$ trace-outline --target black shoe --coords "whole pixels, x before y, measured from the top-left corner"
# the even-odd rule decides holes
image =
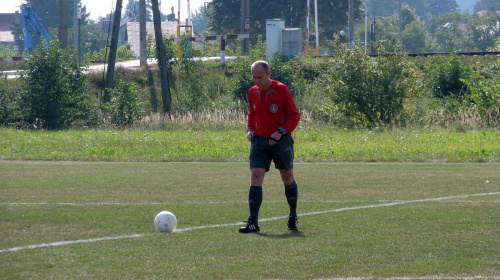
[[[240,233],[256,233],[260,231],[260,227],[258,225],[254,224],[254,219],[251,217],[250,216],[245,227],[241,227],[239,230]]]
[[[298,219],[299,218],[295,217],[290,216],[288,220],[287,226],[289,231],[290,230],[297,231],[298,229]]]

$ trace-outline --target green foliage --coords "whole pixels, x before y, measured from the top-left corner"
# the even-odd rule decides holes
[[[500,3],[496,0],[480,0],[476,2],[474,6],[474,12],[476,13],[480,11],[493,9],[497,11],[500,10]]]
[[[251,42],[255,43],[259,34],[265,34],[266,23],[266,19],[278,18],[285,19],[287,27],[307,29],[305,20],[298,20],[304,17],[304,12],[306,9],[306,2],[301,0],[275,1],[256,0],[251,2],[251,10],[260,12],[250,12],[250,28],[248,32],[251,36]],[[233,34],[240,33],[240,24],[241,20],[239,11],[241,4],[240,0],[214,0],[209,2],[208,9],[203,12],[208,21],[208,25],[213,32],[217,34]],[[318,1],[319,19],[318,17],[320,38],[331,39],[334,33],[342,29],[347,21],[348,4],[340,1]],[[356,9],[355,16],[358,17],[362,14],[358,8],[362,1],[360,0],[354,0]],[[311,3],[311,9],[315,6]]]
[[[235,72],[232,78],[232,92],[235,99],[245,104],[248,102],[247,97],[248,90],[254,85],[253,79],[250,68],[253,62],[259,60],[264,60],[266,57],[266,48],[265,44],[262,40],[262,37],[260,36],[257,41],[250,49],[249,56],[250,60],[242,60],[235,65]],[[274,71],[274,65],[271,65],[272,71]]]
[[[15,56],[18,54],[18,50],[17,46],[11,46],[0,44],[0,57],[10,57]]]
[[[122,61],[131,60],[135,58],[135,54],[132,49],[131,45],[127,42],[118,48],[116,56],[116,60],[118,61]],[[109,56],[109,49],[110,48],[107,47],[103,48],[98,51],[93,51],[92,55],[88,55],[86,56],[86,60],[93,61],[106,61]]]
[[[475,42],[477,48],[481,51],[486,51],[490,47],[494,46],[497,38],[500,37],[500,28],[498,19],[497,15],[492,13],[491,11],[488,11],[482,15],[476,14],[472,17],[468,24],[468,29],[471,33],[471,38],[473,42]]]
[[[427,67],[427,74],[431,89],[434,96],[440,98],[453,97],[451,98],[466,96],[470,95],[470,89],[463,80],[469,78],[471,74],[471,67],[461,62],[460,58],[456,53],[446,56],[435,56],[430,58]]]
[[[74,122],[80,120],[85,119],[89,109],[88,106],[89,95],[87,81],[76,61],[76,57],[74,53],[71,49],[60,49],[58,40],[54,40],[50,42],[48,49],[41,46],[37,47],[30,60],[26,62],[27,71],[23,72],[21,77],[25,83],[21,96],[22,103],[21,107],[23,111],[25,120],[27,123],[39,128],[56,129],[68,127]]]
[[[387,42],[378,49],[380,55],[374,59],[363,54],[361,48],[347,48],[347,46],[336,43],[338,55],[332,59],[329,71],[318,81],[320,90],[328,91],[332,103],[326,106],[335,106],[323,109],[328,112],[330,117],[337,115],[343,116],[332,120],[342,126],[371,126],[379,124],[384,126],[398,122],[404,122],[403,110],[406,100],[420,92],[416,67],[405,59],[405,55],[398,48],[395,53],[390,53],[386,50],[395,47]]]
[[[426,51],[426,36],[424,27],[419,22],[415,21],[406,26],[402,34],[403,38],[403,47],[406,52],[411,53],[422,53]]]
[[[114,88],[110,90],[111,102],[107,104],[107,108],[110,114],[112,123],[120,127],[124,127],[132,124],[136,121],[140,119],[145,113],[142,109],[142,103],[138,99],[139,93],[136,84],[134,83],[127,84],[120,80],[117,80]]]
[[[490,70],[482,75],[477,74],[477,72],[468,80],[463,80],[467,85],[471,92],[470,99],[475,106],[475,107],[479,112],[482,118],[486,121],[486,125],[489,126],[495,125],[498,120],[491,116],[499,113],[500,105],[500,81],[498,73],[494,73]]]
[[[19,106],[20,94],[20,90],[19,90],[22,86],[22,81],[15,79],[8,80],[0,77],[0,125],[10,126],[19,124],[22,120],[22,113]]]

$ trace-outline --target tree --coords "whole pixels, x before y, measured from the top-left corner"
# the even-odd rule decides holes
[[[256,0],[252,2],[250,13],[250,27],[251,41],[255,44],[258,35],[265,34],[266,23],[266,19],[277,18],[285,19],[286,28],[300,28],[305,32],[306,22],[305,14],[306,6],[306,2],[302,0],[276,1]],[[208,8],[203,12],[208,21],[208,25],[215,34],[228,34],[239,33],[241,16],[240,12],[240,0],[214,0],[208,4]],[[333,39],[334,34],[347,27],[347,21],[348,1],[318,1],[318,25],[320,40]],[[355,5],[356,9],[355,18],[361,18],[362,12],[359,8],[362,0],[355,0]],[[311,12],[311,24],[315,15]],[[314,11],[314,7],[311,3],[310,11]],[[309,34],[313,37],[313,32]],[[313,26],[310,30],[313,31]]]
[[[206,9],[206,8],[202,6],[196,11],[192,18],[192,22],[194,31],[198,34],[200,35],[204,33],[207,27],[208,26],[206,26],[208,22],[205,16],[204,17],[204,12]]]
[[[322,78],[318,80],[324,90],[331,92],[331,99],[335,105],[338,114],[343,116],[350,125],[374,126],[379,125],[389,125],[402,121],[404,103],[414,95],[418,95],[421,86],[415,78],[417,74],[416,66],[406,60],[406,55],[398,48],[394,49],[394,42],[385,41],[379,44],[378,52],[383,55],[373,58],[361,54],[362,50],[356,47],[349,47],[336,43],[335,48],[339,53],[331,60],[329,68]]]
[[[432,0],[427,3],[426,8],[426,16],[429,15],[437,15],[449,12],[454,12],[459,11],[459,7],[455,0]]]
[[[427,22],[427,30],[430,35],[430,50],[437,52],[450,52],[454,50],[459,51],[468,51],[473,50],[474,46],[469,38],[468,32],[463,30],[458,27],[458,23],[462,21],[465,22],[468,17],[457,12],[450,13],[446,13],[435,16],[431,16]],[[447,28],[443,27],[448,23],[450,24]]]
[[[472,41],[475,42],[477,48],[481,51],[486,51],[490,47],[494,47],[496,38],[500,36],[500,31],[499,22],[495,14],[490,11],[488,11],[482,15],[478,14],[473,15],[469,22],[468,29],[470,30],[471,34]]]
[[[140,11],[139,7],[139,1],[137,0],[129,0],[122,18],[133,18],[133,21],[139,22],[139,15]],[[146,21],[153,21],[151,0],[146,0]]]
[[[368,11],[368,15],[372,17],[375,16],[379,17],[382,16],[389,16],[393,14],[396,10],[397,9],[396,2],[393,0],[366,0],[366,4]]]
[[[406,26],[406,27],[403,31],[403,48],[405,52],[412,53],[422,53],[426,51],[426,37],[424,25],[419,22],[415,21]]]
[[[49,47],[45,48],[40,45],[35,49],[34,55],[26,62],[27,70],[21,74],[22,80],[26,83],[21,95],[21,106],[27,123],[34,125],[39,128],[56,129],[68,127],[74,122],[80,120],[85,119],[89,109],[84,102],[90,98],[87,81],[81,69],[78,65],[74,51],[70,49],[60,49],[58,40],[54,40],[49,43]]]
[[[499,11],[500,9],[500,2],[497,0],[479,0],[474,6],[474,12],[476,13],[480,11],[486,10],[490,10]]]
[[[43,22],[46,28],[58,28],[59,24],[58,4],[58,0],[25,0],[27,4],[31,6],[39,16]],[[68,27],[73,27],[74,19],[74,6],[75,0],[67,0],[67,4],[68,23]],[[82,7],[82,22],[88,21],[90,14],[86,12],[86,7],[84,4]]]

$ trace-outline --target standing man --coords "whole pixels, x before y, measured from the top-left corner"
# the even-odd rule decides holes
[[[279,170],[281,178],[285,187],[285,194],[289,207],[288,230],[298,230],[297,214],[296,210],[297,206],[298,190],[293,171],[294,153],[293,149],[294,141],[291,134],[300,121],[300,115],[288,87],[284,84],[270,78],[271,71],[269,65],[266,61],[255,61],[251,67],[251,71],[255,85],[249,89],[248,94],[249,105],[247,139],[251,141],[250,156],[251,184],[248,196],[250,213],[246,226],[239,229],[240,233],[260,232],[258,217],[263,195],[262,186],[265,174],[270,169],[271,161],[274,161],[275,168]]]

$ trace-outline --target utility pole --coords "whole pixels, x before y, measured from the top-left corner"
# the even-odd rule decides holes
[[[61,48],[66,48],[68,44],[68,4],[67,0],[59,0],[59,10],[58,35],[60,42],[60,44]]]
[[[105,90],[103,98],[105,103],[111,101],[111,97],[109,91],[109,89],[113,88],[114,78],[114,74],[116,58],[120,24],[122,4],[123,0],[116,0],[116,5],[113,22],[112,36],[111,41],[110,51],[108,63],[105,86]]]
[[[73,42],[75,50],[78,55],[77,61],[79,62],[80,61],[79,56],[79,48],[80,44],[79,39],[79,27],[78,29],[79,24],[80,10],[79,4],[79,0],[75,0],[74,3],[74,18],[73,37]]]
[[[161,26],[160,13],[158,4],[158,0],[152,0],[153,15],[153,19],[155,32],[155,36],[156,46],[158,58],[158,64],[160,75],[161,90],[163,107],[163,113],[170,113],[171,107],[171,96],[169,84],[169,79],[167,70],[166,65],[166,60],[165,51],[162,35]]]
[[[348,25],[349,41],[351,46],[353,45],[354,41],[354,0],[349,0],[348,21]]]
[[[140,66],[144,68],[147,67],[147,63],[146,44],[146,35],[147,37],[146,28],[146,5],[145,0],[141,0],[139,1],[139,5],[140,31]]]
[[[398,2],[398,8],[399,26],[398,25],[399,31],[399,42],[402,44],[402,12],[402,1],[400,0]]]
[[[241,34],[245,34],[249,32],[250,27],[249,10],[249,0],[241,0],[241,5],[240,9],[241,15],[241,26],[240,30]],[[249,40],[250,39],[246,38],[241,42],[242,49],[242,53],[244,54],[248,54],[249,50]]]

